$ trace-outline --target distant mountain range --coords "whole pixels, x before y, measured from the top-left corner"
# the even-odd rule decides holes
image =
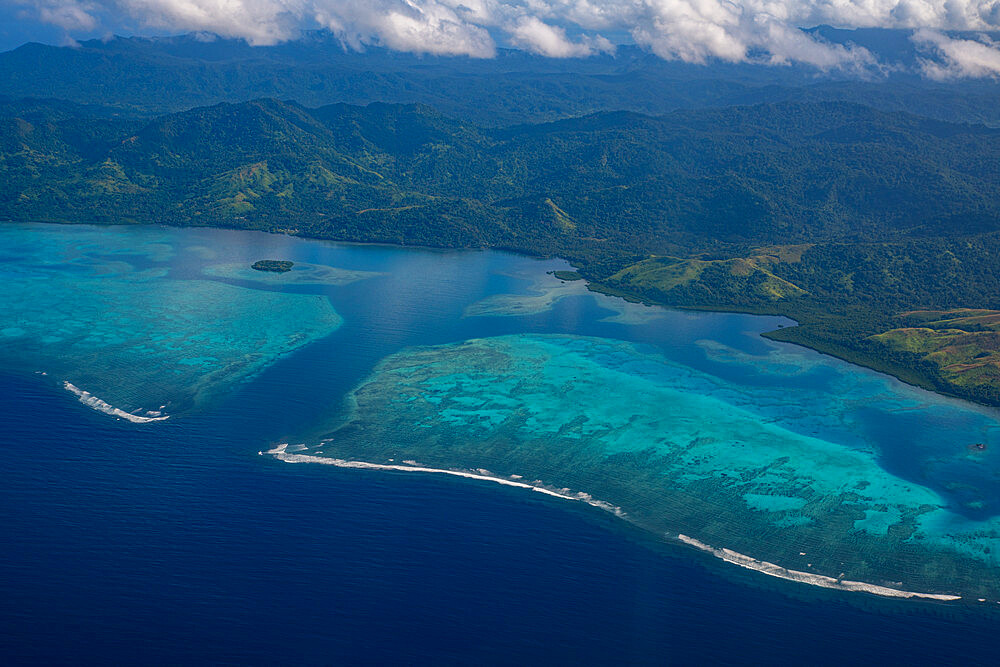
[[[864,73],[821,73],[811,67],[715,63],[708,66],[663,60],[634,46],[621,46],[615,55],[555,60],[518,51],[501,50],[495,59],[419,56],[374,48],[362,53],[346,50],[333,35],[323,32],[308,33],[298,40],[270,47],[251,47],[242,41],[192,35],[158,38],[120,38],[86,41],[75,48],[28,44],[0,55],[0,95],[11,97],[49,97],[111,107],[114,113],[147,116],[223,102],[238,102],[263,97],[289,99],[311,107],[340,102],[358,104],[377,102],[429,104],[447,115],[491,126],[550,120],[608,110],[627,110],[658,115],[679,109],[780,102],[851,101],[888,111],[905,110],[943,120],[1000,125],[1000,94],[991,80],[967,80],[948,83],[933,82],[917,74],[921,54],[906,31],[876,29],[845,31],[822,26],[809,31],[831,42],[861,44],[876,56],[880,65]]]

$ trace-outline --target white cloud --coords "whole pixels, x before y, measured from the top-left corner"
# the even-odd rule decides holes
[[[914,35],[913,40],[916,44],[925,47],[937,56],[936,60],[926,58],[921,61],[922,70],[928,77],[939,80],[960,78],[997,77],[1000,73],[1000,51],[997,44],[984,36],[979,39],[961,39],[951,38],[939,32],[930,30],[921,30]]]
[[[74,0],[41,0],[33,5],[40,20],[60,27],[67,31],[91,31],[97,27],[98,22],[92,13],[95,8],[88,3],[81,3]]]
[[[692,62],[753,60],[775,64],[806,63],[823,70],[871,65],[872,57],[865,49],[828,44],[802,32],[799,28],[823,24],[844,28],[875,27],[918,29],[916,40],[939,58],[923,68],[929,76],[982,76],[995,72],[996,47],[988,41],[943,38],[940,31],[1000,29],[1000,0],[5,0],[35,7],[38,18],[73,31],[94,30],[101,14],[130,17],[137,25],[174,31],[201,31],[242,38],[255,45],[273,44],[294,37],[302,27],[319,25],[332,29],[350,46],[381,45],[404,51],[491,57],[497,49],[491,33],[531,51],[553,57],[575,57],[612,49],[602,32],[628,33],[639,43],[662,57]]]
[[[314,21],[338,34],[345,42],[356,48],[369,44],[380,44],[396,50],[445,55],[467,55],[475,57],[493,57],[496,46],[487,29],[467,19],[447,1],[427,0],[312,0],[304,10]]]
[[[528,51],[549,57],[557,58],[580,57],[587,56],[599,51],[613,52],[614,46],[607,40],[599,36],[586,37],[576,43],[567,38],[565,29],[547,24],[533,16],[524,16],[507,28],[513,43]]]
[[[117,9],[124,12],[147,27],[175,30],[212,32],[223,36],[244,38],[249,43],[259,45],[272,44],[295,37],[306,3],[299,0],[105,0],[110,10]]]

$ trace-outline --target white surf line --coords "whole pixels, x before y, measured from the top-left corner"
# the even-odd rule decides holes
[[[64,381],[63,385],[65,389],[76,395],[81,403],[93,409],[109,415],[127,420],[134,423],[147,423],[166,420],[170,415],[160,415],[154,412],[146,413],[154,416],[145,416],[132,414],[113,406],[88,392],[77,387],[68,381]]]
[[[433,473],[449,475],[492,482],[507,486],[527,489],[566,500],[582,501],[623,518],[627,515],[622,509],[607,502],[595,499],[585,492],[573,492],[568,489],[554,489],[543,486],[540,482],[530,483],[519,481],[520,476],[511,476],[515,479],[498,477],[485,470],[469,471],[441,469],[420,466],[414,462],[403,462],[407,465],[373,463],[302,454],[294,454],[286,451],[289,445],[286,443],[258,454],[267,454],[287,463],[317,463],[345,468]],[[833,589],[866,593],[895,598],[917,598],[950,601],[962,599],[957,595],[924,593],[914,592],[862,582],[836,579],[832,577],[807,572],[792,570],[727,549],[718,549],[681,533],[677,538],[684,543],[709,553],[729,563],[782,579]]]
[[[492,482],[503,485],[530,490],[561,499],[583,502],[624,518],[626,513],[620,508],[610,503],[593,498],[590,494],[583,492],[574,492],[567,488],[555,489],[543,485],[540,481],[533,483],[518,481],[521,476],[512,476],[513,478],[498,477],[483,469],[468,471],[430,468],[417,465],[416,463],[404,465],[392,464],[381,464],[359,461],[353,461],[312,455],[287,453],[286,449],[289,445],[285,443],[259,454],[269,454],[282,461],[290,463],[317,463],[345,468],[434,473]]]
[[[888,597],[901,598],[918,598],[948,601],[961,600],[959,595],[923,593],[908,591],[862,582],[838,579],[813,573],[793,570],[768,562],[756,559],[725,548],[715,548],[694,538],[681,534],[677,538],[684,543],[709,553],[731,564],[779,578],[826,588],[867,593]]]

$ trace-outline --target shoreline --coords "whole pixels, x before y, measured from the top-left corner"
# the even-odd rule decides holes
[[[950,390],[935,384],[932,376],[922,375],[919,370],[893,364],[884,360],[868,356],[863,353],[832,341],[805,340],[794,332],[802,330],[802,322],[794,316],[777,308],[731,305],[677,304],[640,295],[621,288],[608,286],[601,282],[584,277],[589,291],[652,307],[658,307],[682,311],[747,315],[765,317],[780,317],[793,321],[794,325],[761,332],[759,336],[773,342],[801,347],[835,359],[889,376],[907,385],[949,398],[957,399],[986,408],[999,409],[1000,403],[986,398],[980,398],[964,394],[957,390]]]
[[[425,467],[413,461],[405,461],[401,464],[382,464],[287,452],[288,442],[257,454],[267,454],[285,463],[315,463],[353,469],[433,473],[491,482],[506,486],[526,489],[565,500],[580,501],[611,513],[620,518],[627,519],[627,515],[621,508],[610,503],[593,498],[590,494],[546,486],[539,480],[532,482],[520,481],[520,476],[499,477],[484,469],[470,470],[455,470]],[[724,548],[716,548],[683,534],[678,534],[676,538],[679,542],[710,554],[728,563],[770,576],[798,583],[847,592],[860,592],[885,597],[901,599],[921,599],[948,602],[961,600],[962,596],[951,594],[927,593],[908,591],[859,581],[845,580],[819,574],[794,570]]]
[[[784,312],[779,308],[757,307],[753,306],[678,304],[643,296],[624,289],[608,286],[599,281],[584,277],[589,291],[652,307],[659,307],[681,311],[736,314],[766,317],[781,317],[794,322],[794,326],[787,326],[769,331],[762,331],[758,336],[773,342],[801,347],[835,359],[891,377],[904,384],[951,399],[956,399],[975,405],[995,410],[1000,408],[1000,400],[963,393],[958,385],[943,387],[935,381],[935,375],[927,375],[915,368],[910,368],[868,355],[836,341],[806,340],[795,333],[803,330],[801,321],[795,314]]]
[[[68,381],[63,381],[63,387],[78,397],[79,402],[92,409],[117,418],[125,419],[133,423],[142,424],[168,420],[170,415],[162,415],[157,412],[147,411],[147,416],[133,414],[117,408],[88,392],[77,387]]]
[[[501,245],[491,246],[469,246],[409,244],[383,240],[359,240],[315,235],[292,228],[254,229],[228,224],[103,221],[71,221],[63,219],[29,220],[8,218],[0,220],[0,224],[47,224],[73,226],[109,227],[116,226],[126,227],[145,226],[179,229],[198,228],[280,235],[307,241],[316,241],[358,246],[375,246],[412,249],[433,252],[494,251],[538,259],[559,259],[569,264],[572,270],[580,274],[588,291],[622,299],[627,302],[683,311],[728,313],[774,317],[783,317],[795,322],[795,326],[759,333],[761,337],[777,342],[803,347],[845,362],[882,373],[909,385],[949,398],[955,398],[969,403],[994,409],[1000,408],[1000,403],[942,388],[929,380],[912,376],[915,370],[891,366],[846,348],[821,343],[786,339],[773,335],[780,331],[791,330],[801,326],[801,322],[793,315],[774,308],[732,305],[717,305],[673,304],[666,301],[643,296],[625,289],[611,286],[581,273],[579,262],[555,253],[535,252],[528,248]]]

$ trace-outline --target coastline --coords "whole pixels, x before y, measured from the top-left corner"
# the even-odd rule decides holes
[[[796,324],[760,333],[761,337],[774,342],[798,346],[864,368],[890,376],[905,384],[949,398],[957,399],[988,408],[1000,408],[1000,402],[972,393],[964,393],[959,386],[941,386],[948,381],[914,368],[899,365],[885,359],[871,356],[838,342],[807,338],[800,333],[806,330],[796,315],[779,308],[740,306],[735,304],[719,305],[678,304],[646,297],[618,288],[607,286],[600,282],[585,277],[587,289],[593,292],[623,299],[629,302],[684,311],[715,313],[728,313],[787,318]]]
[[[589,291],[623,299],[627,302],[682,310],[785,317],[795,322],[796,326],[760,333],[762,337],[775,341],[800,346],[893,377],[902,382],[946,397],[959,399],[990,408],[1000,408],[1000,404],[986,398],[939,386],[931,376],[924,376],[915,369],[888,364],[845,346],[817,341],[804,341],[794,334],[782,333],[800,329],[802,325],[797,317],[780,308],[768,307],[740,306],[735,304],[705,306],[693,304],[675,304],[668,301],[646,297],[630,291],[604,284],[597,279],[587,276],[579,261],[554,253],[502,244],[490,246],[432,245],[417,243],[402,243],[384,239],[366,240],[323,235],[301,231],[295,228],[253,228],[222,222],[215,224],[188,222],[149,222],[100,220],[78,221],[55,219],[50,220],[2,218],[0,224],[27,224],[88,225],[96,227],[123,226],[156,226],[170,228],[202,228],[282,235],[304,240],[324,241],[348,245],[393,247],[442,252],[450,252],[491,250],[541,259],[557,258],[567,262],[580,275]]]

